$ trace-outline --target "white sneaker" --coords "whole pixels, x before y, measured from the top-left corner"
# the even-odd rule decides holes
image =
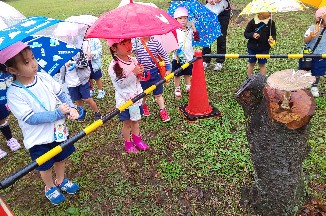
[[[103,90],[98,90],[97,100],[98,99],[103,99],[105,95],[105,91]]]
[[[181,98],[182,97],[181,90],[179,89],[175,89],[175,97],[177,98]]]
[[[185,90],[187,93],[191,93],[190,92],[191,85],[186,85]]]
[[[95,93],[94,90],[90,90],[90,97],[93,97]]]
[[[8,146],[10,147],[11,151],[15,151],[19,149],[21,146],[15,138],[11,138],[11,139],[6,141]]]
[[[218,71],[222,69],[222,64],[220,63],[216,63],[215,67],[214,68],[215,71]]]
[[[203,62],[203,66],[205,70],[208,66],[209,68],[209,63]]]
[[[319,92],[317,87],[311,87],[311,92],[314,97],[319,97]]]
[[[6,152],[1,149],[0,150],[0,159],[4,158],[7,154]]]

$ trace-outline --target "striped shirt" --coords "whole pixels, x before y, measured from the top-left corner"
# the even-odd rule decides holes
[[[138,62],[144,66],[145,70],[149,70],[153,68],[157,67],[152,58],[148,53],[145,48],[142,44],[139,39],[136,39],[133,44],[133,52],[136,56]],[[158,59],[159,54],[164,61],[166,66],[166,70],[171,70],[170,60],[168,55],[167,53],[162,46],[160,42],[152,37],[151,37],[149,41],[146,44],[146,45],[155,58]]]

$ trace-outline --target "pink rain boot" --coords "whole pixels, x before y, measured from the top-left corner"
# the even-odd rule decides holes
[[[124,140],[126,141],[124,141],[125,145],[125,150],[129,153],[138,153],[138,150],[133,146],[133,142],[131,141]]]
[[[144,151],[149,149],[149,148],[146,143],[142,141],[141,136],[137,136],[133,134],[132,135],[132,139],[135,146],[140,150],[144,150]]]

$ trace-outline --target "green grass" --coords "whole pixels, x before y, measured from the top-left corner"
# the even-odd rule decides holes
[[[125,154],[121,137],[121,125],[116,118],[75,144],[77,149],[68,162],[67,176],[80,184],[81,192],[74,196],[67,196],[67,202],[54,208],[43,195],[43,185],[38,172],[33,171],[7,189],[0,191],[0,195],[9,205],[16,215],[182,215],[186,214],[197,215],[249,215],[239,204],[241,187],[253,183],[253,170],[245,130],[245,119],[241,108],[234,99],[235,93],[246,77],[246,59],[228,59],[220,72],[206,70],[206,77],[209,99],[222,113],[223,117],[219,119],[212,118],[189,124],[175,108],[188,102],[187,96],[177,101],[173,95],[173,83],[166,85],[164,95],[168,111],[172,119],[167,123],[162,123],[159,118],[157,105],[152,97],[147,98],[152,113],[150,117],[141,119],[141,128],[144,139],[148,142],[151,148],[149,152],[133,155]],[[326,183],[326,156],[325,151],[326,141],[326,101],[326,81],[322,77],[320,85],[322,96],[316,100],[317,106],[314,116],[311,121],[311,132],[309,140],[312,150],[304,163],[304,172],[310,178],[306,180],[308,196],[326,200],[325,189],[319,189]],[[40,15],[63,19],[73,15],[86,14],[99,15],[117,6],[120,1],[114,0],[42,0],[12,0],[7,2],[27,16]],[[312,9],[301,12],[278,13],[273,15],[277,28],[277,45],[271,50],[271,54],[298,53],[303,46],[302,37],[306,29],[314,19]],[[243,36],[244,27],[251,17],[247,17],[244,22],[236,25],[234,16],[230,23],[227,43],[228,53],[246,54],[246,40]],[[1,180],[31,162],[27,151],[21,150],[8,156],[0,161]],[[103,66],[106,95],[105,100],[95,100],[103,113],[108,113],[115,107],[114,90],[106,72],[110,60],[108,49],[104,46]],[[270,59],[267,66],[269,74],[279,70],[297,67],[297,59]],[[92,122],[92,116],[88,115],[87,122],[82,123],[70,122],[69,126],[72,134],[76,133]],[[15,119],[11,115],[10,120],[14,135],[22,142],[22,135]],[[248,1],[233,0],[234,8],[240,10]],[[170,4],[166,1],[153,0],[152,2],[163,8],[167,8]],[[6,142],[0,136],[1,143]]]

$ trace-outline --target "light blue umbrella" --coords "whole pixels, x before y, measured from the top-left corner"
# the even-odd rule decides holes
[[[200,41],[193,41],[193,45],[196,46],[207,47],[211,45],[221,34],[220,24],[218,20],[218,16],[203,5],[199,2],[195,0],[188,0],[186,1],[172,1],[170,6],[167,12],[173,17],[175,10],[179,7],[183,7],[187,8],[189,16],[188,19],[193,21],[198,32],[200,36]]]
[[[0,49],[7,47],[19,41],[22,41],[28,44],[31,48],[38,63],[41,68],[53,76],[65,63],[78,53],[82,45],[84,36],[88,27],[86,24],[81,24],[66,22],[62,20],[55,19],[44,17],[28,17],[20,22],[5,29],[0,30]]]
[[[25,19],[23,19],[18,23],[7,28],[3,29],[0,30],[0,50],[1,50],[17,42],[21,41],[27,37],[32,35],[40,31],[41,30],[60,22],[60,20],[43,17],[37,16],[39,17],[29,17]]]

